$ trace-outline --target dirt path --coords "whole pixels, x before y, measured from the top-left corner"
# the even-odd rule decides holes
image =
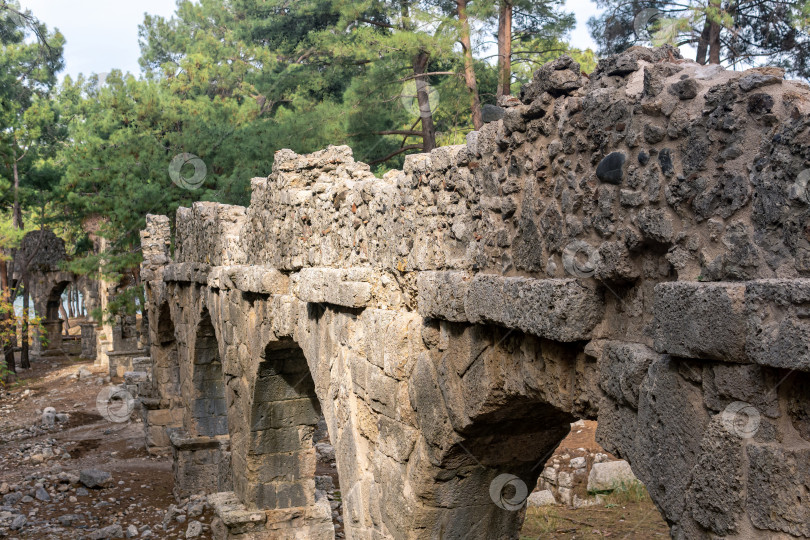
[[[32,370],[21,371],[19,382],[0,390],[0,538],[77,539],[98,540],[106,538],[186,538],[188,532],[200,539],[210,538],[211,513],[201,497],[178,503],[172,494],[173,480],[170,457],[152,457],[145,452],[142,426],[138,420],[121,423],[111,422],[102,417],[96,407],[96,397],[110,382],[104,371],[93,367],[91,362],[66,357],[61,359],[35,361]],[[80,470],[95,469],[109,473],[112,477],[101,487],[89,488],[80,480]],[[42,413],[46,407],[53,407],[60,415],[52,428],[43,424]],[[90,372],[81,378],[76,377],[81,368]]]

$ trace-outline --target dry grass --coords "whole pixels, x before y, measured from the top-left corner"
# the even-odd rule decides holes
[[[607,538],[629,540],[665,539],[669,537],[669,529],[641,483],[633,483],[621,486],[609,494],[603,495],[603,504],[577,509],[560,506],[553,506],[528,509],[521,533],[521,540],[591,540]]]

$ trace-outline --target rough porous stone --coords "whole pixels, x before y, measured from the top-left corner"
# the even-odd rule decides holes
[[[129,370],[150,373],[145,381],[129,381],[139,395],[147,445],[171,450],[178,493],[206,492],[217,516],[210,526],[214,535],[263,539],[334,538],[328,482],[316,468],[333,453],[339,477],[342,521],[347,538],[494,538],[516,538],[525,513],[506,511],[502,480],[535,486],[544,462],[579,418],[598,420],[597,437],[607,451],[629,462],[678,538],[806,536],[808,417],[810,253],[806,228],[810,213],[801,182],[809,154],[806,121],[810,90],[770,68],[736,72],[683,60],[675,48],[635,48],[602,60],[588,78],[569,56],[543,65],[517,98],[499,99],[503,114],[467,136],[466,143],[406,156],[402,170],[388,171],[379,179],[343,145],[304,155],[279,149],[267,177],[253,178],[248,208],[203,202],[177,210],[173,242],[167,217],[147,216],[142,264],[151,365]],[[570,473],[557,477],[560,499],[578,505]]]

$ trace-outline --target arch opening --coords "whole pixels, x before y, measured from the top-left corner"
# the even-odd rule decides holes
[[[227,412],[222,365],[219,354],[218,345],[210,314],[205,310],[198,326],[195,342],[192,379],[194,390],[194,398],[192,402],[192,410],[193,426],[196,430],[197,435],[213,437],[228,434]]]
[[[329,440],[315,385],[302,349],[292,339],[269,343],[264,351],[264,357],[258,366],[252,402],[250,406],[245,467],[234,476],[234,487],[241,500],[250,508],[281,510],[306,507],[323,506],[326,511],[310,513],[312,521],[308,526],[328,536],[334,533],[329,506],[324,499],[327,490],[338,488],[336,467],[320,459],[316,445],[323,444],[328,448]]]
[[[153,353],[155,357],[155,373],[153,379],[155,385],[154,394],[159,396],[163,399],[171,400],[180,396],[180,371],[178,349],[175,334],[175,328],[171,316],[169,304],[164,302],[159,310],[155,345],[153,347]]]

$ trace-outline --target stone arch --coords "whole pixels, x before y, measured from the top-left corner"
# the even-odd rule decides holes
[[[39,339],[35,340],[34,352],[40,354],[62,354],[62,334],[64,321],[60,318],[59,310],[61,303],[61,296],[65,289],[73,281],[73,275],[62,272],[50,272],[32,276],[32,298],[36,315],[42,318],[42,327],[44,328],[47,341],[47,345],[43,347]]]
[[[175,327],[168,302],[163,302],[158,311],[156,339],[151,348],[154,363],[153,374],[154,396],[158,397],[168,405],[172,405],[174,401],[178,400],[180,395],[180,370],[178,344],[175,333]]]
[[[316,493],[318,484],[316,443],[327,437],[321,406],[307,360],[301,347],[291,339],[286,338],[266,344],[256,369],[254,382],[246,416],[247,424],[246,442],[243,446],[243,466],[234,468],[234,491],[248,509],[275,510],[279,515],[269,519],[294,525],[299,533],[302,526],[311,538],[334,538],[334,528],[331,518],[331,511],[323,493]],[[296,524],[289,521],[288,513],[303,512],[306,517],[305,522]]]
[[[45,308],[44,313],[45,319],[50,320],[59,319],[59,311],[62,301],[61,297],[64,291],[71,282],[70,280],[60,280],[53,284],[45,299]]]
[[[582,344],[563,344],[502,327],[426,321],[422,335],[440,337],[435,348],[430,346],[430,356],[418,359],[411,380],[412,394],[421,435],[410,458],[410,474],[405,481],[415,493],[415,499],[425,503],[424,512],[418,518],[431,537],[466,538],[470,531],[476,531],[476,538],[517,538],[525,515],[525,499],[535,486],[546,462],[569,432],[572,421],[592,415],[589,404],[576,402],[588,393],[578,372],[583,368]],[[414,525],[392,511],[399,505],[383,505],[383,519],[390,531],[405,532]],[[384,497],[402,497],[402,506],[409,501],[383,486]]]
[[[192,378],[193,393],[191,401],[191,431],[198,436],[214,437],[228,434],[227,406],[225,397],[223,372],[219,351],[218,343],[211,317],[207,308],[203,308],[195,335],[194,350],[192,360]]]

